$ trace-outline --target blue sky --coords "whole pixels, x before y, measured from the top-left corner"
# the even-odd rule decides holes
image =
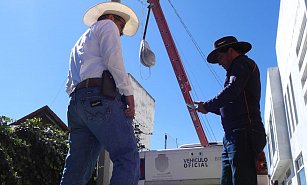
[[[65,91],[65,87],[70,49],[79,37],[87,28],[82,22],[83,15],[88,8],[103,1],[91,0],[87,1],[57,0],[12,0],[8,1],[0,1],[0,20],[2,25],[0,30],[1,40],[0,51],[1,57],[0,78],[1,82],[0,99],[0,115],[4,115],[13,119],[18,119],[42,107],[47,105],[66,123],[66,112],[68,97]],[[227,35],[235,35],[239,40],[250,42],[254,48],[247,54],[258,63],[261,73],[262,88],[261,109],[263,116],[264,108],[267,68],[277,66],[275,45],[280,0],[259,0],[255,1],[237,0],[233,1],[225,0],[209,0],[181,1],[170,0],[193,36],[199,47],[205,56],[212,50],[213,42],[220,37]],[[173,148],[177,145],[199,142],[197,135],[187,110],[170,62],[155,21],[151,13],[146,39],[156,55],[156,65],[149,70],[140,65],[138,51],[144,28],[147,10],[145,0],[121,0],[130,7],[138,14],[141,23],[138,33],[133,37],[122,37],[123,51],[126,68],[155,99],[155,125],[151,143],[151,149],[162,149],[164,145],[164,134],[168,133],[168,148]],[[193,89],[192,95],[195,101],[204,101],[215,96],[222,88],[211,71],[217,73],[219,81],[224,82],[225,71],[220,66],[207,64],[199,53],[167,0],[161,0],[160,2]],[[223,133],[219,117],[211,114],[205,116],[199,115],[209,141],[222,141]]]

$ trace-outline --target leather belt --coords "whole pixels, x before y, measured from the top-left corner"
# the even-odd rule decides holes
[[[102,83],[102,79],[100,78],[89,78],[85,80],[84,80],[77,85],[74,90],[75,91],[83,88],[96,87],[101,87]]]

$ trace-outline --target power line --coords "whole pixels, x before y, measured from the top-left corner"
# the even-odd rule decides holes
[[[203,116],[199,114],[201,119],[202,123],[204,123],[204,126],[205,132],[210,139],[211,137],[211,140],[217,141],[214,133],[212,129],[209,121],[205,115],[206,121],[206,122],[204,121]],[[182,53],[183,61],[187,61],[186,57],[185,57],[184,53],[181,48],[180,45],[176,44],[180,53]],[[195,100],[195,96],[197,101],[198,99],[199,101],[199,97],[196,91],[191,91],[191,95],[194,100]],[[189,62],[184,62],[182,63],[185,69],[191,68],[189,64]],[[198,88],[199,89],[201,90],[200,86],[197,80],[198,79],[194,77],[193,79],[196,79],[196,84]],[[192,87],[192,89],[195,89],[194,83],[190,83],[190,84]],[[188,79],[191,79],[189,73],[187,73]],[[191,71],[192,76],[194,76],[194,74],[192,70]],[[178,43],[175,38],[174,39],[175,43]],[[205,94],[202,91],[200,92],[203,94]],[[185,65],[186,64],[188,65]]]
[[[147,6],[149,4],[143,0],[136,0],[143,6]]]
[[[51,107],[56,100],[61,91],[63,91],[63,88],[65,84],[66,80],[66,77],[65,79],[62,83],[58,91],[53,99],[50,104]]]
[[[221,87],[223,87],[222,82],[220,79],[220,78],[213,68],[206,62],[206,58],[204,54],[196,41],[186,25],[183,21],[183,20],[174,6],[171,2],[172,1],[168,0],[169,3],[173,9],[176,15],[180,21],[182,25],[186,31],[194,45],[201,56],[205,62],[205,63],[212,74],[217,82],[218,82]]]
[[[203,53],[198,44],[191,33],[186,25],[183,21],[183,20],[174,6],[171,2],[170,0],[168,0],[168,1],[173,9],[176,15],[179,19],[193,43],[199,53],[205,62],[205,63],[219,85],[222,87],[222,83],[219,76],[218,75],[215,71],[206,61],[204,53]],[[203,116],[200,116],[200,119],[201,117],[203,123],[204,123],[208,123],[204,125],[207,131],[206,133],[212,138],[216,141],[218,141],[217,140],[211,126],[207,117],[205,115],[205,118],[206,122],[204,120]],[[192,91],[192,97],[193,95],[193,94],[198,98],[198,94]],[[193,85],[191,82],[191,86],[193,87]],[[199,84],[197,83],[196,83],[197,85]]]

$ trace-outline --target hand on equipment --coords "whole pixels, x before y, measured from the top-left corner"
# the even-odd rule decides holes
[[[192,102],[197,105],[196,111],[197,110],[199,112],[204,113],[202,114],[207,114],[208,112],[206,109],[205,111],[204,102]]]

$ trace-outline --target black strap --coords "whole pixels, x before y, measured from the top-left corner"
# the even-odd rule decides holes
[[[145,25],[143,36],[143,40],[145,40],[147,30],[149,18],[150,15],[151,5],[148,6],[148,11]]]

